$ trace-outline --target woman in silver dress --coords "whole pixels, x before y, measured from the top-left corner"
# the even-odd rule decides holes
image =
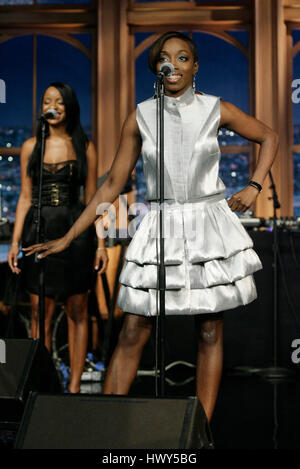
[[[190,38],[178,32],[169,32],[160,37],[152,46],[149,55],[149,66],[155,74],[163,62],[172,62],[175,72],[165,79],[165,198],[168,202],[164,213],[166,225],[173,227],[173,234],[165,244],[166,282],[166,314],[195,315],[198,342],[196,392],[210,421],[218,392],[222,369],[223,344],[222,339],[222,311],[252,302],[257,296],[252,274],[262,266],[252,247],[252,242],[234,212],[247,210],[255,201],[276,154],[278,141],[276,133],[259,121],[247,115],[231,103],[221,101],[219,97],[194,92],[193,81],[198,69],[198,56],[196,46]],[[127,313],[120,334],[118,343],[108,368],[104,388],[104,394],[127,394],[137,371],[143,348],[150,335],[156,311],[157,260],[155,235],[159,212],[155,208],[147,213],[132,240],[126,254],[126,260],[120,279],[119,306]],[[60,239],[28,248],[27,256],[39,250],[41,257],[61,251],[95,220],[97,206],[101,203],[114,201],[122,189],[142,152],[148,200],[156,200],[155,184],[156,168],[155,134],[155,99],[150,99],[140,104],[127,118],[124,124],[119,148],[108,177],[71,229]],[[220,153],[217,137],[219,127],[225,127],[260,145],[259,159],[251,181],[244,189],[234,194],[227,202],[224,198],[224,185],[218,176]]]

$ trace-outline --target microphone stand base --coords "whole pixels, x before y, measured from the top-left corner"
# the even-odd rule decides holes
[[[295,377],[296,375],[295,371],[293,370],[281,367],[270,367],[262,368],[254,367],[239,366],[231,368],[233,369],[230,372],[231,375],[240,376],[257,376],[265,379],[276,380],[286,379]]]
[[[281,367],[270,367],[266,368],[262,368],[258,370],[255,374],[265,379],[277,380],[283,379],[290,378],[295,376],[295,372],[296,371]]]

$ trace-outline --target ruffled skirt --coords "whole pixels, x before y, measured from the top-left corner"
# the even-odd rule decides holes
[[[252,273],[262,268],[261,261],[252,248],[253,242],[236,215],[230,209],[225,199],[218,196],[206,200],[182,204],[176,203],[164,204],[164,241],[166,273],[165,315],[191,315],[207,313],[214,313],[234,308],[252,302],[257,296],[256,289]],[[120,277],[120,286],[118,305],[123,311],[145,316],[154,316],[159,313],[158,276],[159,240],[159,212],[153,203],[151,209],[144,217],[127,250],[124,264]]]

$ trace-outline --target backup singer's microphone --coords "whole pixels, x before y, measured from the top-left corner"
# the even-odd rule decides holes
[[[170,63],[168,62],[161,64],[159,72],[157,74],[158,77],[167,77],[173,74],[174,72],[174,66]]]
[[[57,115],[57,111],[55,109],[51,108],[47,111],[47,112],[41,115],[41,118],[44,119],[55,119]]]

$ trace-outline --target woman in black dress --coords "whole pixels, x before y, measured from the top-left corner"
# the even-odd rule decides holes
[[[85,205],[89,202],[96,190],[97,159],[94,145],[86,136],[80,123],[80,110],[76,95],[69,85],[59,82],[54,82],[46,89],[42,98],[41,111],[44,115],[51,107],[57,111],[56,118],[46,120],[46,138],[43,168],[42,203],[41,216],[41,237],[45,242],[61,236],[69,229],[80,214],[84,207],[79,198],[80,187],[84,186]],[[102,260],[101,274],[106,268],[108,259],[103,239],[98,238],[98,247],[95,254],[95,231],[93,226],[83,232],[65,252],[47,259],[45,265],[45,344],[49,351],[51,347],[51,320],[56,300],[64,301],[68,324],[68,338],[71,373],[69,387],[69,392],[80,392],[80,380],[84,365],[87,347],[88,334],[87,315],[87,294],[92,272],[93,260],[96,269]],[[36,239],[39,164],[41,147],[41,124],[39,123],[36,136],[25,141],[22,147],[20,156],[21,170],[21,191],[17,206],[12,242],[7,261],[13,273],[19,274],[18,257],[20,242],[24,248],[34,243]],[[38,321],[38,266],[32,257],[23,257],[22,276],[26,288],[30,295],[32,317],[31,326],[31,337],[38,337],[39,332]]]

